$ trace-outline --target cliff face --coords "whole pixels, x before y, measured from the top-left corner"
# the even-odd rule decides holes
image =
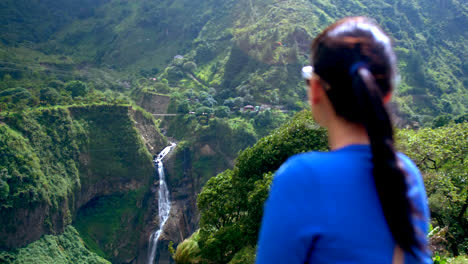
[[[6,180],[9,190],[6,197],[0,197],[0,233],[0,247],[5,249],[21,247],[38,239],[44,234],[60,234],[72,222],[89,248],[116,263],[127,263],[133,261],[140,250],[147,247],[146,225],[155,208],[150,207],[153,193],[150,188],[154,175],[154,170],[150,153],[157,153],[166,145],[166,141],[156,128],[154,120],[141,112],[125,106],[107,106],[106,105],[39,110],[5,118],[5,124],[0,124],[0,149],[7,154],[0,157],[0,168],[2,168],[2,180]]]
[[[140,134],[149,152],[154,155],[160,151],[169,144],[165,138],[156,127],[157,125],[152,117],[144,114],[142,111],[135,110],[131,110],[130,113],[131,116],[135,122],[135,127],[139,130],[139,134]],[[166,107],[167,110],[167,104]]]
[[[170,101],[170,97],[168,96],[151,93],[145,92],[138,94],[136,102],[137,101],[139,105],[147,111],[153,114],[166,114]]]
[[[198,184],[199,179],[193,175],[193,170],[190,157],[191,153],[190,149],[182,142],[163,160],[166,173],[166,181],[170,190],[171,204],[171,209],[169,217],[165,225],[158,244],[156,259],[159,264],[173,263],[173,260],[168,250],[169,243],[172,241],[175,246],[191,235],[197,229],[199,220],[199,214],[196,205],[196,196],[199,191]],[[154,200],[156,210],[153,216],[157,218],[157,194]],[[180,173],[181,178],[176,181],[174,177]],[[158,187],[156,183],[155,187]]]
[[[220,152],[212,150],[209,144],[200,144],[192,145],[186,142],[179,142],[175,150],[163,160],[166,172],[166,181],[169,187],[172,205],[169,217],[165,225],[158,244],[157,253],[156,258],[160,264],[173,263],[173,260],[169,253],[168,248],[170,242],[174,242],[174,248],[185,239],[189,237],[198,228],[200,216],[196,204],[197,196],[201,189],[205,181],[206,175],[215,175],[220,171],[229,167],[232,161],[224,155],[221,159],[222,163],[217,159],[211,159],[215,156],[221,156]],[[202,168],[196,165],[201,161],[204,161],[207,168]],[[156,204],[155,208],[157,209],[157,196],[154,200]]]

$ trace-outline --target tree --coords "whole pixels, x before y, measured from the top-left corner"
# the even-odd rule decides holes
[[[173,66],[171,66],[166,69],[167,76],[167,80],[168,78],[169,82],[175,82],[179,80],[184,77],[184,73],[178,68]]]
[[[235,103],[233,99],[231,98],[226,99],[223,103],[223,105],[229,107],[231,110],[235,105]]]
[[[192,61],[188,61],[183,64],[183,69],[188,72],[193,73],[196,71],[197,67],[197,65]]]
[[[468,201],[468,122],[459,124],[446,126],[435,129],[425,128],[417,131],[407,130],[400,130],[397,134],[400,149],[414,161],[423,174],[431,212],[431,216],[436,220],[437,225],[442,228],[448,226],[449,228],[449,233],[447,237],[452,253],[456,255],[461,251],[468,252],[468,243],[465,239],[468,235],[468,219],[467,215]]]
[[[177,112],[179,113],[186,114],[189,112],[189,102],[186,100],[185,100],[179,104],[177,108]]]
[[[454,122],[458,124],[459,123],[461,123],[468,122],[468,114],[463,114],[465,115],[460,115],[455,118],[454,117]]]
[[[9,195],[10,189],[8,184],[7,181],[10,177],[8,176],[8,172],[6,168],[3,168],[0,172],[0,204],[6,204],[5,202],[7,199]],[[1,206],[0,208],[1,210]]]
[[[253,147],[245,149],[238,157],[232,170],[228,170],[210,179],[206,184],[198,197],[198,207],[201,213],[199,246],[201,250],[202,257],[214,263],[226,263],[240,250],[249,245],[254,247],[257,240],[263,209],[263,205],[266,199],[273,174],[287,158],[297,153],[312,150],[327,150],[327,139],[325,130],[318,128],[314,123],[309,112],[304,111],[296,115],[295,118],[270,135],[258,141]],[[245,127],[237,126],[238,131],[247,131]],[[246,134],[239,133],[238,136],[246,140]]]
[[[214,110],[212,108],[204,106],[202,106],[196,109],[196,115],[199,116],[211,116],[212,113],[213,115]]]
[[[170,87],[167,83],[161,82],[159,82],[154,85],[154,89],[159,93],[166,94],[170,92]]]
[[[437,128],[448,125],[451,120],[452,120],[452,116],[450,115],[442,115],[435,118],[434,119],[432,123],[432,128]]]
[[[215,107],[213,106],[217,105],[217,101],[214,99],[212,95],[206,92],[201,92],[200,95],[200,100],[203,105],[212,108],[210,107]]]
[[[220,106],[215,109],[215,116],[220,118],[224,118],[229,116],[230,111],[229,107],[225,106]]]
[[[234,105],[238,108],[242,108],[244,105],[244,98],[240,97],[237,97],[233,99]]]
[[[41,89],[40,94],[40,101],[43,101],[53,105],[54,104],[55,104],[59,101],[60,97],[60,94],[53,88],[48,87],[48,88]]]
[[[72,82],[68,82],[65,86],[65,89],[70,92],[71,92],[72,97],[84,96],[87,94],[88,90],[86,84],[80,81],[70,81]]]

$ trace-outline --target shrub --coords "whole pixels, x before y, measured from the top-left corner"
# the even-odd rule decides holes
[[[65,86],[65,89],[70,92],[71,92],[72,97],[76,97],[80,96],[84,97],[87,94],[88,90],[86,84],[80,81],[70,81],[72,82],[68,82]]]
[[[189,61],[183,64],[183,69],[188,72],[192,73],[196,71],[197,67],[197,66],[193,61]]]

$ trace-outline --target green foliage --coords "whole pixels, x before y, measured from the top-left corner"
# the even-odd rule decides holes
[[[220,118],[224,118],[229,117],[230,111],[229,107],[225,106],[220,106],[216,108],[214,113],[216,117]]]
[[[450,246],[449,250],[456,255],[462,252],[468,253],[468,245],[466,239],[468,235],[468,217],[467,213],[468,203],[468,123],[460,123],[434,129],[426,128],[417,131],[407,130],[400,130],[397,135],[398,140],[401,150],[409,156],[423,172],[432,217],[440,227],[449,226],[449,234],[447,238]]]
[[[247,149],[238,156],[236,166],[240,169],[237,174],[240,178],[254,182],[257,178],[262,177],[263,173],[274,171],[285,161],[291,156],[295,154],[312,150],[327,150],[327,138],[324,130],[319,128],[312,120],[310,112],[305,110],[296,115],[296,117],[279,129],[275,130],[272,134],[264,138],[257,143],[254,148]]]
[[[100,257],[86,248],[77,231],[72,226],[68,226],[63,234],[57,236],[47,235],[23,248],[16,249],[11,251],[0,251],[0,263],[7,263],[15,264],[26,263],[30,263],[45,264],[50,263],[65,264],[78,263],[101,264],[106,264],[111,263]]]
[[[72,97],[83,96],[85,96],[88,91],[87,85],[80,81],[71,81],[65,85],[65,89],[70,92]]]
[[[437,255],[433,257],[434,264],[444,264],[448,263],[453,264],[463,264],[468,263],[468,258],[465,254],[465,256],[460,256],[452,258],[449,257],[447,258]]]
[[[88,248],[102,257],[116,262],[120,259],[126,259],[134,257],[134,248],[138,247],[139,238],[145,233],[137,231],[144,229],[143,217],[144,209],[137,204],[143,200],[143,187],[137,192],[133,191],[126,194],[117,194],[98,197],[89,202],[78,211],[76,215],[76,221],[73,223],[83,239],[85,244]],[[126,245],[118,249],[118,257],[115,253],[115,244]]]
[[[238,253],[236,253],[232,259],[228,264],[251,264],[255,263],[255,260],[256,248],[249,245],[240,250]]]
[[[175,83],[180,80],[180,79],[184,77],[184,73],[177,67],[171,66],[166,69],[167,78],[170,83]]]
[[[199,245],[198,247],[199,233],[198,231],[194,233],[187,239],[186,239],[178,246],[176,251],[174,255],[174,259],[176,263],[181,264],[192,264],[203,263],[201,259]]]
[[[44,102],[47,102],[47,104],[54,105],[60,100],[60,95],[57,91],[56,89],[48,87],[40,90],[40,95],[39,99]]]
[[[447,260],[442,258],[441,257],[437,255],[438,256],[435,256],[433,260],[434,262],[434,264],[446,264],[447,262]]]
[[[190,104],[188,101],[185,101],[181,103],[177,106],[177,111],[178,113],[187,114],[189,112],[189,108]]]
[[[137,237],[140,233],[134,230],[142,230],[142,208],[137,206],[144,199],[141,187],[151,181],[153,173],[151,158],[129,114],[129,106],[118,106],[103,105],[99,106],[73,107],[65,108],[61,107],[38,109],[20,114],[16,113],[5,117],[5,124],[0,125],[0,207],[2,232],[5,232],[0,243],[4,248],[6,238],[14,236],[16,228],[26,228],[16,221],[16,210],[33,209],[39,206],[50,208],[41,213],[45,216],[34,227],[40,230],[43,225],[50,232],[58,231],[71,222],[71,214],[75,214],[74,201],[77,196],[75,190],[86,190],[93,186],[105,183],[103,188],[117,196],[121,195],[124,203],[111,203],[106,206],[110,211],[92,211],[79,219],[88,219],[90,224],[106,223],[97,236],[104,234],[103,244],[106,245],[103,256],[110,256],[114,259],[133,257],[136,242],[140,241]],[[87,229],[86,225],[78,220],[78,227],[90,248],[98,252],[100,244],[92,244],[90,237],[96,234],[93,229]],[[138,193],[133,194],[128,190],[117,187],[123,183]],[[129,245],[119,249],[118,255],[114,255],[114,247],[119,245]],[[113,231],[120,236],[112,236]],[[128,236],[133,238],[123,242]],[[107,214],[105,218],[100,213]]]
[[[33,102],[34,97],[32,95],[27,89],[17,87],[19,88],[14,88],[3,90],[5,91],[0,92],[0,100],[10,106],[8,107],[10,108],[18,111],[22,111],[25,109],[26,105],[31,105]]]
[[[193,73],[196,71],[197,67],[196,63],[195,63],[192,61],[188,61],[183,64],[183,69],[188,72]]]
[[[194,115],[176,116],[168,125],[169,127],[167,132],[169,136],[184,140],[184,145],[178,145],[175,155],[176,160],[172,170],[168,175],[168,181],[170,186],[177,186],[184,177],[193,177],[198,179],[195,185],[195,190],[200,190],[206,181],[218,173],[228,168],[232,167],[232,162],[239,152],[249,146],[253,145],[257,140],[255,131],[249,122],[240,118],[228,120],[201,114],[208,110],[212,111],[211,107],[204,110],[200,109],[198,118]]]
[[[200,236],[199,245],[202,257],[216,263],[227,263],[243,248],[250,244],[250,249],[245,249],[245,253],[239,253],[238,259],[249,259],[253,258],[251,253],[256,243],[263,210],[263,205],[267,197],[273,174],[288,157],[301,152],[313,150],[327,150],[326,132],[316,126],[312,120],[310,113],[305,111],[296,115],[295,118],[277,130],[272,134],[260,140],[252,147],[245,150],[238,156],[233,170],[227,170],[208,181],[199,195],[197,204],[201,213],[200,226]]]
[[[33,99],[24,105],[35,105],[41,88],[54,87],[60,94],[64,82],[80,80],[91,88],[89,67],[98,66],[102,72],[92,77],[95,88],[102,90],[102,79],[113,80],[112,89],[123,90],[122,78],[111,78],[123,76],[134,78],[151,76],[167,78],[172,86],[157,87],[155,91],[166,94],[192,88],[200,90],[213,86],[218,92],[216,100],[239,97],[250,103],[285,105],[291,110],[300,110],[306,95],[299,74],[300,67],[308,62],[309,45],[314,36],[330,23],[339,18],[352,15],[366,15],[375,19],[394,38],[400,62],[399,67],[403,80],[395,98],[402,107],[401,117],[431,126],[427,116],[467,114],[466,75],[468,64],[462,60],[467,54],[466,35],[459,25],[468,22],[467,6],[459,1],[441,1],[434,3],[430,1],[401,0],[325,1],[240,1],[226,0],[216,3],[184,0],[153,2],[87,1],[86,7],[79,7],[71,0],[57,5],[47,2],[30,4],[23,0],[2,2],[2,8],[7,15],[2,18],[3,31],[0,37],[3,43],[0,47],[1,68],[0,75],[6,80],[0,85],[8,88],[27,87]],[[27,79],[41,80],[43,87],[35,87],[32,92],[29,85],[10,85],[19,82],[27,83]],[[100,78],[115,70],[120,72],[111,77]],[[17,59],[11,54],[20,54]],[[18,106],[17,111],[25,107]]]
[[[437,128],[448,125],[449,123],[452,119],[451,115],[442,115],[435,118],[432,123],[432,128]]]
[[[286,115],[279,111],[275,111],[267,110],[259,113],[254,117],[253,122],[254,127],[257,132],[261,137],[266,136],[269,132],[278,127],[286,121],[287,117]]]
[[[57,200],[67,196],[74,186],[79,185],[78,164],[77,165],[79,149],[77,141],[84,137],[82,129],[74,124],[66,109],[49,109],[41,111],[29,112],[22,115],[18,114],[8,116],[5,121],[9,126],[1,126],[0,137],[4,137],[0,148],[4,154],[0,160],[0,168],[6,169],[8,177],[6,181],[10,187],[9,197],[3,206],[26,207],[35,202],[45,202],[57,207]]]
[[[262,215],[263,205],[267,197],[274,171],[291,155],[312,149],[327,150],[325,131],[318,128],[312,123],[309,112],[302,112],[291,121],[270,135],[258,141],[254,146],[243,151],[237,159],[234,168],[217,175],[207,182],[198,198],[198,204],[201,214],[199,239],[198,243],[202,258],[212,262],[225,263],[245,257],[246,261],[254,258],[254,247],[256,243]],[[467,209],[468,205],[467,180],[468,172],[466,162],[468,155],[468,123],[463,123],[434,129],[425,128],[418,131],[406,130],[399,130],[397,136],[400,149],[411,157],[423,172],[432,215],[438,226],[450,226],[450,233],[447,238],[450,244],[450,251],[455,255],[466,251]],[[248,253],[241,253],[246,246],[250,249],[245,249]]]
[[[230,166],[236,154],[284,122],[288,117],[280,112],[237,113],[245,104],[282,106],[295,111],[304,107],[305,91],[299,72],[301,66],[308,63],[309,46],[313,37],[334,20],[348,15],[367,15],[375,19],[393,38],[400,61],[401,83],[395,97],[401,108],[400,116],[407,120],[436,128],[448,124],[465,122],[467,107],[467,54],[466,33],[461,26],[468,23],[468,8],[463,1],[398,0],[326,1],[279,1],[269,0],[247,1],[194,1],[188,0],[166,1],[63,1],[58,4],[46,1],[5,0],[0,5],[5,15],[0,20],[0,109],[7,125],[0,124],[0,151],[7,154],[0,156],[0,208],[11,208],[41,201],[57,206],[57,199],[70,192],[72,186],[97,182],[100,177],[111,178],[136,172],[138,179],[149,170],[143,163],[149,156],[122,109],[84,105],[97,104],[125,104],[129,102],[124,94],[131,88],[141,91],[178,95],[178,99],[171,105],[170,112],[186,114],[190,111],[198,112],[200,116],[182,115],[165,122],[169,135],[185,140],[192,155],[187,163],[193,165],[194,174],[205,181],[216,173]],[[268,177],[278,164],[294,152],[295,138],[305,136],[291,129],[291,137],[284,135],[284,143],[278,144],[287,154],[276,153],[268,156],[262,162],[254,157],[265,154],[258,150],[247,150],[232,172],[231,181],[236,184],[241,179],[248,179],[244,191],[238,194],[254,208],[258,207],[268,185]],[[437,161],[437,168],[426,170],[431,179],[444,187],[432,194],[432,205],[445,216],[440,220],[460,230],[450,219],[460,207],[463,194],[454,175],[466,175],[459,162],[452,168]],[[246,211],[247,240],[253,240],[256,227],[254,223],[261,213],[260,209],[257,213]],[[219,233],[227,240],[241,226],[232,224]],[[122,142],[138,142],[134,149],[117,150]],[[275,153],[269,146],[278,143],[263,140],[266,153]],[[110,155],[104,155],[97,149],[110,148]],[[94,170],[82,180],[76,176]],[[68,106],[79,105],[69,110],[56,105]],[[79,163],[88,159],[92,161],[85,166]],[[423,163],[430,167],[432,163],[427,158]],[[146,77],[157,77],[158,81],[152,82]],[[103,117],[97,114],[92,111],[103,111]],[[231,258],[234,252],[220,257]],[[317,144],[311,140],[303,146]],[[120,126],[115,119],[124,119]],[[234,245],[233,250],[246,245]],[[424,147],[417,147],[417,151],[424,151]],[[204,146],[207,153],[200,153]]]

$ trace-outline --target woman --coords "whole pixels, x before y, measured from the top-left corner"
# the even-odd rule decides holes
[[[256,263],[432,263],[426,237],[428,229],[429,213],[422,177],[415,165],[402,153],[395,153],[390,119],[385,107],[395,86],[396,72],[396,60],[389,37],[374,23],[363,17],[344,18],[329,27],[316,38],[312,45],[312,66],[304,67],[303,73],[308,85],[310,103],[314,119],[329,131],[330,153],[311,152],[297,155],[289,159],[276,173],[265,209],[260,235]]]

